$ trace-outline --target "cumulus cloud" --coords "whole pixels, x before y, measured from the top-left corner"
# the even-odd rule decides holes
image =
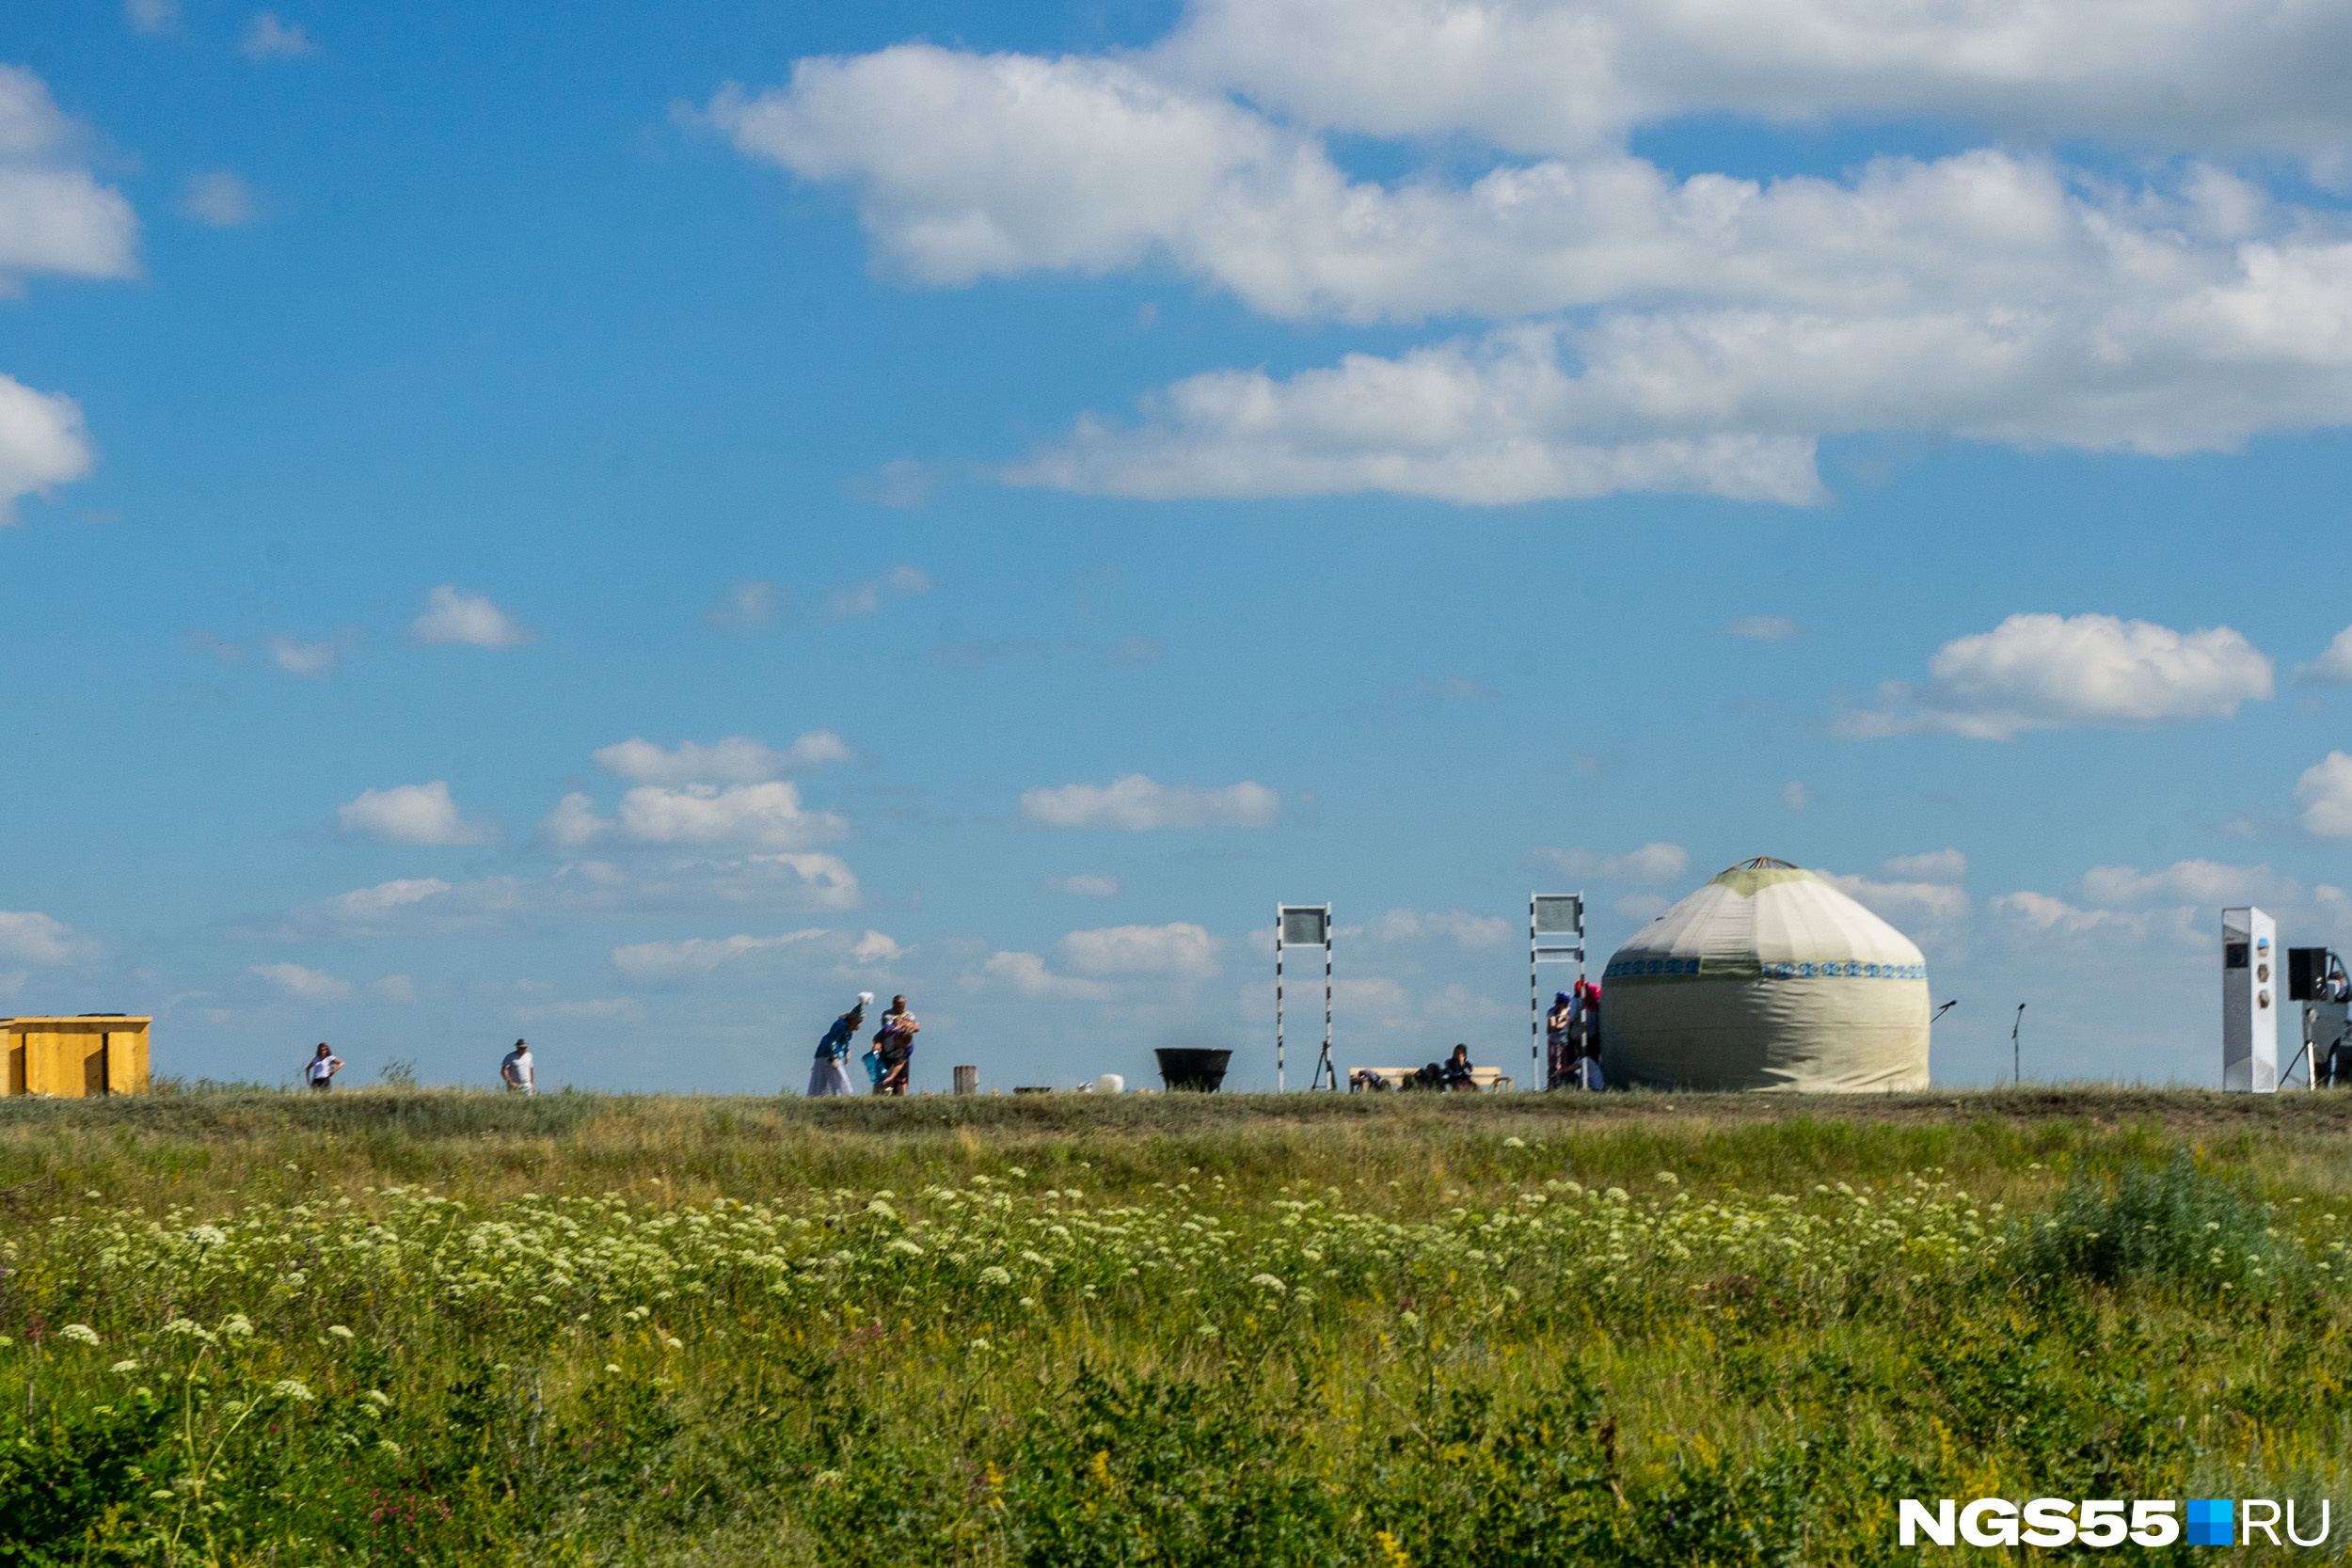
[[[1449,940],[1465,952],[1502,947],[1517,927],[1502,917],[1474,915],[1462,911],[1419,911],[1407,909],[1392,909],[1376,917],[1367,929],[1374,939],[1384,942],[1407,942],[1422,940]]]
[[[855,965],[875,966],[898,961],[905,957],[907,950],[894,940],[879,930],[868,929],[851,945],[849,958]]]
[[[644,845],[727,846],[772,849],[799,849],[844,836],[849,825],[838,815],[803,809],[796,787],[787,781],[723,786],[691,784],[675,788],[648,785],[630,790],[622,798],[611,827],[623,840]]]
[[[267,640],[267,647],[273,661],[283,672],[304,678],[318,679],[333,674],[339,668],[343,657],[357,646],[357,637],[345,631],[328,639],[308,641],[289,636],[274,636]]]
[[[252,965],[250,973],[269,982],[286,995],[306,1001],[319,1002],[346,1000],[352,995],[351,982],[324,972],[290,962]]]
[[[851,869],[836,856],[817,851],[750,854],[719,859],[659,859],[628,865],[595,860],[571,861],[543,879],[499,875],[454,883],[437,879],[405,879],[341,894],[295,911],[296,928],[325,927],[351,935],[450,934],[504,927],[517,922],[621,914],[706,913],[713,909],[853,909],[860,900],[860,883]]]
[[[385,1000],[399,1003],[412,1003],[419,999],[419,991],[411,977],[405,974],[390,974],[383,977],[373,983],[369,989],[375,995]]]
[[[265,11],[255,14],[249,21],[240,39],[239,51],[246,60],[258,63],[271,60],[298,58],[314,54],[317,48],[301,24],[284,23],[274,13]]]
[[[1880,880],[1864,876],[1820,871],[1821,878],[1900,928],[1912,924],[1931,929],[1945,927],[1964,920],[1972,911],[1971,899],[1962,887],[1945,882],[1923,880]]]
[[[789,748],[779,751],[749,736],[730,736],[707,746],[687,741],[669,751],[637,736],[598,750],[592,754],[599,768],[634,783],[656,784],[762,783],[787,774],[851,759],[856,753],[839,736],[828,730],[814,730],[802,733]]]
[[[78,159],[87,133],[56,106],[43,79],[26,68],[0,64],[0,293],[16,293],[24,274],[45,273],[89,278],[118,278],[135,276],[137,220],[130,203],[111,187],[101,185]]]
[[[499,651],[534,641],[535,634],[516,622],[483,595],[463,594],[448,583],[432,589],[425,608],[409,626],[411,639],[428,646],[465,645]]]
[[[2084,899],[2094,906],[2123,907],[2168,903],[2219,906],[2243,902],[2285,903],[2302,897],[2300,884],[2273,871],[2269,865],[2235,866],[2200,859],[2187,859],[2152,873],[2119,865],[2094,867],[2085,874],[2081,883]]]
[[[787,597],[771,581],[756,580],[737,583],[705,613],[705,623],[716,628],[741,631],[751,631],[771,624],[783,616],[787,607]]]
[[[1234,88],[1293,120],[1386,137],[1465,131],[1516,151],[1570,151],[1615,142],[1629,128],[1699,112],[1798,123],[1876,118],[1949,119],[2024,137],[2086,136],[2136,144],[2258,150],[2325,160],[2352,140],[2352,119],[2329,65],[2352,47],[2352,22],[2331,8],[2251,5],[2217,0],[2153,8],[2117,0],[2053,8],[2019,0],[1960,7],[1860,7],[1835,0],[1780,0],[1731,8],[1625,0],[1199,0],[1158,51],[1154,68],[1171,77]]]
[[[1790,812],[1801,812],[1808,808],[1814,797],[1809,786],[1801,781],[1790,781],[1783,784],[1780,794],[1784,806]]]
[[[1888,858],[1883,863],[1883,869],[1896,877],[1922,880],[1957,881],[1965,877],[1968,867],[1967,856],[1957,848],[1947,847],[1943,849],[1913,855]]]
[[[2296,682],[2304,684],[2352,685],[2352,626],[2337,634],[2315,660],[2295,667],[2292,677]]]
[[[87,477],[96,459],[77,403],[63,394],[40,392],[0,373],[0,528],[19,521],[14,502],[25,495],[46,494],[51,487]],[[0,211],[0,236],[6,233],[7,214]]]
[[[179,0],[124,0],[124,18],[135,32],[151,35],[167,33],[177,27],[180,18]]]
[[[764,938],[742,934],[724,939],[694,939],[630,944],[614,948],[611,956],[613,966],[625,974],[637,979],[673,978],[702,974],[747,957],[799,946],[831,934],[824,928],[809,928]]]
[[[39,965],[58,965],[82,961],[101,956],[101,944],[68,925],[40,911],[0,911],[0,960]]]
[[[1650,842],[1634,850],[1620,854],[1603,854],[1581,847],[1564,848],[1547,847],[1534,850],[1533,857],[1538,864],[1568,876],[1594,876],[1607,880],[1644,883],[1665,881],[1682,877],[1690,867],[1690,855],[1684,847],[1673,843]]]
[[[1017,951],[1000,951],[992,955],[982,967],[985,975],[1007,983],[1023,995],[1077,1000],[1104,1000],[1114,994],[1113,988],[1104,982],[1055,974],[1049,970],[1039,955]]]
[[[1162,784],[1140,773],[1120,777],[1108,785],[1076,784],[1028,789],[1021,798],[1023,815],[1029,822],[1047,827],[1145,831],[1164,828],[1270,827],[1276,819],[1281,800],[1278,791],[1250,781],[1216,788]]]
[[[1088,976],[1161,974],[1188,978],[1205,977],[1217,972],[1216,955],[1222,943],[1198,925],[1179,922],[1161,926],[1134,925],[1070,932],[1057,946],[1067,967]]]
[[[1788,503],[1821,499],[1813,442],[1857,430],[1925,432],[2011,445],[2161,453],[2233,449],[2253,435],[2352,421],[2352,252],[2333,214],[2282,202],[2246,177],[2192,154],[2133,186],[2006,150],[1868,160],[1842,179],[1677,177],[1625,150],[1621,135],[1649,111],[1839,115],[1844,92],[1918,87],[1878,103],[1909,119],[1957,80],[1982,102],[2073,102],[2086,81],[2043,11],[2023,7],[1875,27],[1830,0],[1740,14],[1680,7],[1671,26],[1627,20],[1661,8],[1384,0],[1385,28],[1324,3],[1267,8],[1279,24],[1215,24],[1198,8],[1165,48],[1111,57],[984,55],[918,44],[797,62],[787,84],[757,94],[728,87],[698,117],[747,155],[851,191],[883,263],[915,281],[949,286],[1043,270],[1089,275],[1172,262],[1268,316],[1370,323],[1478,316],[1519,325],[1390,357],[1361,354],[1288,377],[1228,369],[1181,380],[1148,399],[1133,422],[1083,419],[1065,439],[1001,471],[1010,483],[1152,499],[1393,491],[1480,505],[1657,489]],[[2251,22],[2217,4],[2175,8],[2202,21],[2157,29],[2244,68],[2242,107],[2269,101],[2251,84],[2291,74],[2293,114],[2201,141],[2211,65],[2188,68],[2201,98],[2188,108],[2172,76],[2088,68],[2175,131],[2174,152],[2266,145],[2290,122],[2320,164],[2352,176],[2351,122],[2307,47],[2342,49],[2336,24]],[[1328,153],[1321,129],[1495,139],[1493,118],[1518,83],[1584,131],[1499,138],[1540,157],[1498,160],[1470,179],[1351,180]],[[1676,68],[1701,98],[1564,86],[1625,67],[1620,35],[1692,40],[1722,24],[1776,40],[1702,80]],[[1312,112],[1274,117],[1253,55],[1203,41],[1287,31],[1320,40],[1289,55],[1320,87],[1278,95]],[[1854,49],[1841,70],[1817,54],[1833,38]]]
[[[464,819],[444,780],[426,784],[396,785],[383,790],[368,789],[338,808],[338,823],[343,833],[373,839],[378,843],[426,846],[473,845],[493,842],[499,835],[495,824]]]
[[[2149,923],[2145,915],[2103,909],[2086,911],[2059,898],[2031,891],[2021,891],[1993,898],[1992,909],[2030,931],[2074,936],[2100,930],[2112,930],[2134,936],[2144,934]]]
[[[1930,660],[1931,683],[1922,689],[1891,682],[1882,688],[1883,709],[1841,715],[1836,731],[1851,738],[1929,731],[2007,741],[2026,730],[2084,725],[2152,726],[2233,716],[2242,702],[2266,700],[2273,694],[2272,662],[2228,626],[2183,632],[2143,621],[2090,613],[2069,618],[2043,613],[2011,615],[1992,632],[1965,636],[1944,645]]]
[[[2304,830],[2320,837],[2352,840],[2352,755],[2333,750],[2326,758],[2306,770],[2300,777],[2296,791],[2298,822]]]
[[[1759,614],[1736,619],[1726,624],[1724,629],[1728,635],[1762,641],[1785,641],[1799,634],[1801,628],[1795,621],[1785,616]]]
[[[259,215],[258,205],[249,187],[233,171],[218,170],[196,173],[189,178],[180,205],[183,214],[214,228],[234,228],[250,222]]]
[[[1104,897],[1116,895],[1120,890],[1118,879],[1106,874],[1080,873],[1066,877],[1048,879],[1045,884],[1048,891],[1076,895]]]

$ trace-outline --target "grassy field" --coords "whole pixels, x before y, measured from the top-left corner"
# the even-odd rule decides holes
[[[976,1098],[889,1101],[224,1091],[87,1102],[0,1101],[0,1564],[131,1562],[1379,1564],[1879,1562],[1948,1555],[1895,1546],[1896,1498],[2272,1497],[2334,1521],[2320,1560],[2345,1556],[2352,1435],[2352,1096],[2050,1089],[1836,1101],[1692,1096]],[[2233,1551],[2125,1545],[2095,1555],[2232,1560]]]

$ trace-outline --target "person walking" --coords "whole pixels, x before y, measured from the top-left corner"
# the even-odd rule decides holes
[[[519,1037],[501,1063],[500,1075],[505,1092],[535,1096],[535,1062],[526,1040]]]
[[[818,1042],[807,1089],[808,1097],[847,1096],[852,1092],[845,1066],[848,1053],[864,1021],[866,1006],[873,1001],[873,993],[862,991],[850,1010],[838,1017]]]
[[[1569,993],[1555,993],[1555,1004],[1546,1017],[1547,1066],[1547,1088],[1565,1087],[1570,1084],[1578,1054],[1573,1037],[1575,1008]]]
[[[883,1074],[875,1082],[874,1094],[902,1096],[907,1092],[915,1035],[922,1026],[908,1008],[906,996],[895,995],[873,1040]]]
[[[312,1092],[330,1091],[332,1076],[345,1066],[341,1059],[333,1055],[327,1042],[321,1042],[317,1045],[314,1056],[305,1065],[304,1077]]]

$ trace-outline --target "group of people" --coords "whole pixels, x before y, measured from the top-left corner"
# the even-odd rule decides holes
[[[1555,1002],[1546,1020],[1548,1059],[1547,1087],[1600,1090],[1603,1086],[1601,1064],[1601,985],[1579,978],[1572,992],[1555,993]]]
[[[535,1096],[535,1063],[526,1040],[519,1037],[501,1062],[499,1074],[501,1085],[506,1092]],[[346,1064],[333,1053],[328,1042],[319,1042],[303,1070],[304,1081],[314,1093],[332,1090],[334,1077]]]
[[[903,1096],[907,1093],[915,1036],[922,1026],[909,1008],[906,996],[895,995],[863,1057],[873,1095]],[[810,1098],[849,1095],[853,1092],[846,1065],[850,1051],[864,1024],[866,1009],[875,1000],[874,992],[861,991],[851,1009],[837,1018],[818,1042],[807,1090]]]

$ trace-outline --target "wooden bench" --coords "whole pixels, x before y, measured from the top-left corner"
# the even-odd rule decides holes
[[[1420,1069],[1411,1068],[1376,1067],[1351,1069],[1348,1077],[1349,1092],[1364,1092],[1368,1086],[1360,1081],[1365,1077],[1375,1077],[1385,1083],[1391,1090],[1400,1090],[1406,1087]],[[1513,1085],[1513,1078],[1495,1068],[1472,1067],[1470,1075],[1473,1085],[1482,1092],[1508,1091]]]

